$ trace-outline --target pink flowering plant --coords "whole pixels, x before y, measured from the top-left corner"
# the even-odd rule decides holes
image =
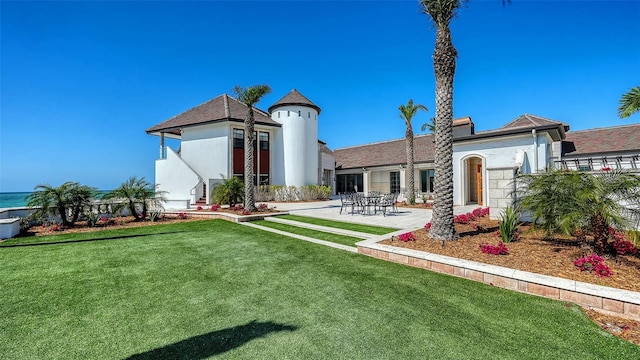
[[[176,214],[179,219],[187,219],[187,214],[184,212],[180,212]]]
[[[409,232],[401,234],[398,236],[399,240],[404,241],[402,242],[414,241],[416,240],[415,236],[412,232]]]
[[[503,242],[499,242],[497,245],[493,245],[488,243],[481,243],[479,246],[482,252],[487,254],[498,255],[507,255],[509,252],[508,248]]]
[[[210,210],[214,212],[218,210],[218,208],[219,208],[217,204],[213,204],[210,209]]]
[[[198,206],[197,209],[197,211],[199,211],[203,210],[203,207],[202,206]]]
[[[574,265],[582,271],[592,272],[599,276],[604,277],[608,277],[612,275],[611,269],[604,263],[604,259],[596,254],[585,256],[574,261]]]

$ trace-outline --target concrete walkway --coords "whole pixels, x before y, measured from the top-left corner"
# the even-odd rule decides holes
[[[350,214],[345,211],[340,215],[341,201],[338,199],[326,201],[311,202],[275,203],[268,203],[270,207],[275,206],[277,210],[287,211],[291,214],[296,215],[307,216],[339,221],[395,228],[410,231],[422,228],[427,222],[431,221],[432,214],[432,210],[428,209],[412,208],[398,208],[398,213],[387,213],[387,217],[381,214],[373,215]],[[467,213],[478,207],[478,205],[454,206],[454,214]]]

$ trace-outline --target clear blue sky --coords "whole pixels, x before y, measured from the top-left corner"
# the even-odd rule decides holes
[[[225,92],[230,93],[234,85],[269,84],[274,90],[257,105],[264,110],[294,87],[320,106],[319,135],[331,149],[404,137],[404,124],[398,117],[398,106],[411,98],[430,109],[414,118],[415,130],[435,114],[432,57],[435,31],[415,1],[309,1],[93,2],[1,2],[0,155],[0,192],[31,191],[38,182],[57,185],[70,180],[104,189],[112,189],[131,176],[154,178],[154,162],[158,154],[159,138],[145,134],[145,129]],[[496,129],[525,112],[569,123],[573,130],[628,124],[640,121],[640,114],[624,120],[615,115],[621,94],[640,84],[640,1],[514,1],[505,7],[500,0],[471,1],[452,22],[453,41],[459,53],[454,95],[455,117],[471,116],[478,130]]]

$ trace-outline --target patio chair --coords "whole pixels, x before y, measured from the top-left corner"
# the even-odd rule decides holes
[[[381,210],[383,214],[383,216],[386,216],[387,210],[387,208],[390,208],[392,213],[396,205],[395,204],[397,198],[397,194],[385,194],[379,202],[377,206],[379,210]]]
[[[341,206],[340,213],[341,214],[343,210],[349,207],[351,207],[353,213],[354,209],[354,205],[355,205],[353,194],[344,193],[340,193]]]

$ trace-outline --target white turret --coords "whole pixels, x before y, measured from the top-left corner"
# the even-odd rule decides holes
[[[282,168],[284,172],[284,185],[293,186],[314,185],[318,183],[318,124],[317,120],[321,109],[294,88],[292,91],[279,100],[268,109],[272,119],[282,125],[281,131],[276,134],[275,144],[281,139],[282,147],[275,150],[274,158],[275,168]],[[274,184],[279,179],[274,179]]]

